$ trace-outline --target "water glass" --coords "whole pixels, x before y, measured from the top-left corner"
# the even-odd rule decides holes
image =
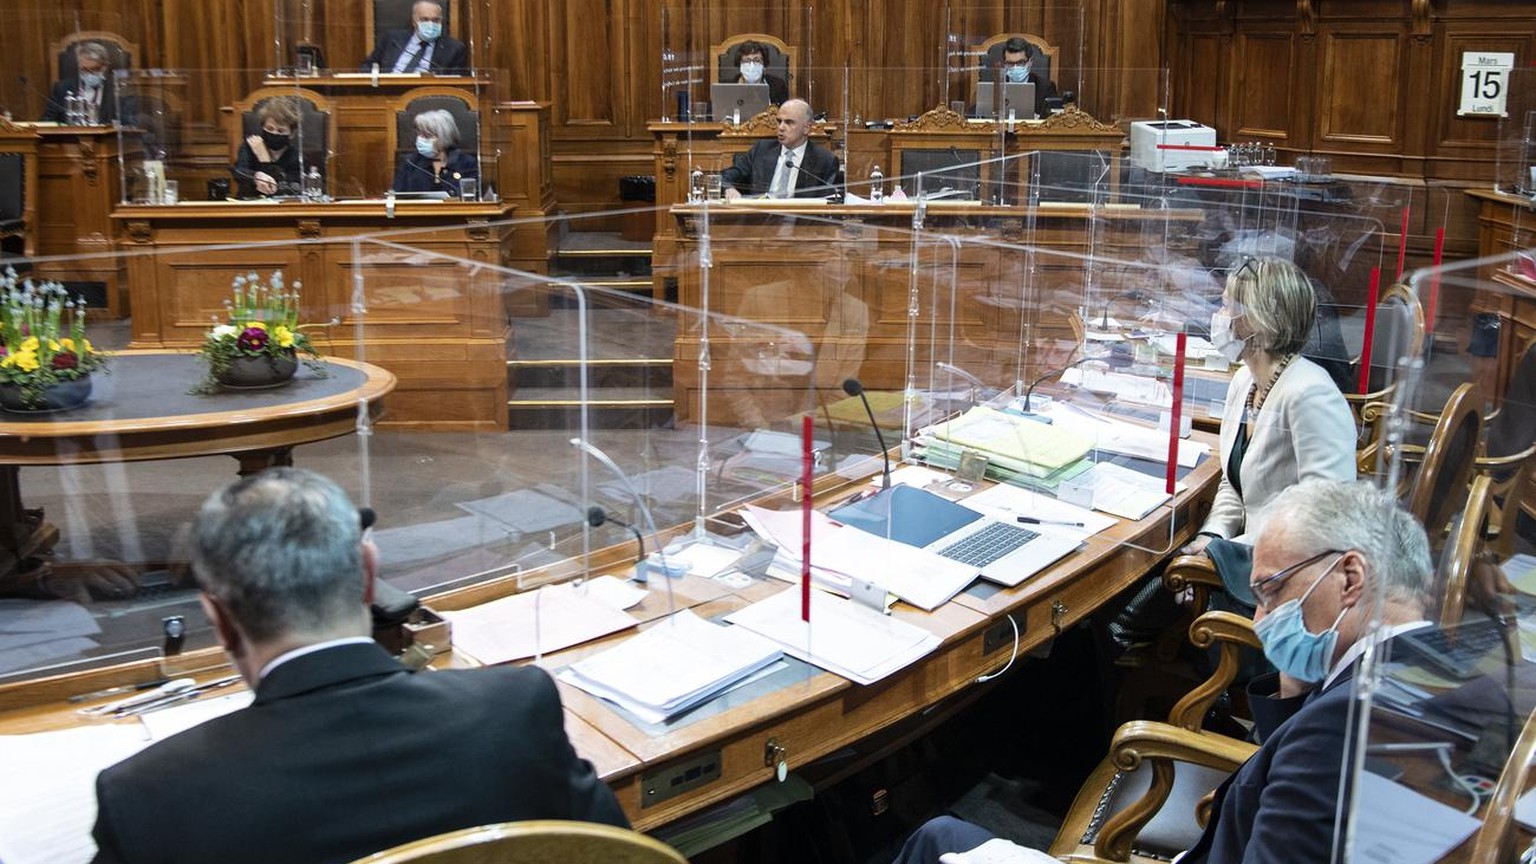
[[[176,205],[179,201],[179,181],[175,180],[166,180],[164,183],[164,189],[162,199],[162,203],[166,205]]]
[[[467,177],[459,180],[459,190],[461,200],[465,202],[476,202],[479,198],[479,186],[477,178]]]
[[[720,201],[723,196],[723,182],[720,174],[716,173],[710,173],[705,177],[706,197],[707,201]]]

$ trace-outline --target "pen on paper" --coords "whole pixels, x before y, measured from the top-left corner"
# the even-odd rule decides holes
[[[107,688],[87,693],[73,695],[68,697],[68,702],[73,703],[85,702],[116,695],[141,691],[160,687],[167,683],[169,679],[162,678],[155,680]]]
[[[167,681],[140,694],[102,705],[78,709],[79,713],[89,715],[115,714],[131,708],[158,700],[169,695],[179,693],[193,688],[197,683],[191,678],[178,678]]]
[[[1019,516],[1015,518],[1018,523],[1027,524],[1086,528],[1085,523],[1079,522],[1051,520],[1025,516]]]

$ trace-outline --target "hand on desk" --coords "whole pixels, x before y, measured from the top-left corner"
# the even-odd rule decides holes
[[[741,194],[739,190],[732,186],[727,186],[724,192],[724,200],[731,202],[737,201],[741,198]]]
[[[36,582],[41,590],[51,596],[84,604],[96,600],[122,599],[131,596],[138,588],[138,575],[135,569],[121,562],[108,560],[47,564],[47,571]]]

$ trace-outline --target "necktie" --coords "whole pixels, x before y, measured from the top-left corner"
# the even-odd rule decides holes
[[[770,198],[790,198],[790,190],[793,184],[793,175],[795,168],[793,161],[793,153],[785,150],[785,157],[782,169],[777,176],[773,189],[770,194]]]
[[[427,47],[427,43],[422,41],[418,41],[417,49],[406,61],[398,66],[395,71],[400,72],[407,72],[414,71],[419,63]]]

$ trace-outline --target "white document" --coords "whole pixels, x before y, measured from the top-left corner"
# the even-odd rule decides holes
[[[614,647],[572,665],[562,679],[601,698],[610,699],[651,723],[658,723],[707,699],[780,659],[782,653],[777,644],[744,628],[723,626],[703,620],[690,610],[683,610]]]
[[[1080,367],[1066,370],[1061,377],[1062,383],[1102,393],[1111,393],[1123,400],[1160,407],[1169,407],[1172,401],[1171,389],[1167,383],[1156,378],[1132,375],[1123,373],[1088,370]]]
[[[569,584],[560,584],[518,594],[464,610],[441,612],[443,617],[451,621],[455,649],[485,665],[496,665],[556,651],[635,626],[638,622],[627,614]]]
[[[1038,413],[1051,418],[1053,424],[1071,431],[1093,441],[1099,450],[1166,463],[1168,449],[1168,432],[1092,413],[1064,402],[1054,402]],[[1189,468],[1195,467],[1201,457],[1209,452],[1209,445],[1183,438],[1178,444],[1177,459],[1179,466]]]
[[[612,576],[605,575],[586,580],[578,589],[583,592],[590,598],[618,610],[630,609],[646,598],[647,591],[643,588]]]
[[[149,742],[139,724],[104,724],[30,735],[0,736],[0,764],[5,766],[6,781],[0,785],[0,860],[10,864],[86,864],[97,851],[90,833],[96,817],[95,779],[100,771],[141,751]]]
[[[1024,524],[1027,529],[1038,533],[1072,537],[1081,540],[1112,527],[1119,520],[1109,516],[1059,500],[1049,495],[1009,484],[998,484],[962,499],[962,504],[1006,524],[1016,524],[1017,517],[1022,516],[1042,520],[1037,524]]]
[[[873,683],[914,662],[937,648],[941,640],[935,635],[921,628],[847,600],[812,590],[810,623],[801,620],[801,592],[797,587],[781,593],[730,614],[726,619],[776,642],[786,653],[861,684]]]
[[[1356,810],[1353,845],[1347,856],[1349,860],[1374,862],[1378,864],[1433,864],[1463,842],[1482,824],[1479,820],[1376,774],[1361,772],[1355,792]]]
[[[1080,495],[1091,500],[1093,509],[1133,521],[1139,520],[1171,498],[1165,491],[1167,482],[1111,463],[1097,463],[1089,470],[1061,484],[1059,492],[1065,499]],[[1175,489],[1180,489],[1183,484],[1177,484]]]
[[[946,602],[977,578],[978,570],[973,566],[945,558],[935,553],[839,524],[819,511],[812,511],[811,560],[814,576],[820,576],[845,594],[849,589],[849,580],[855,578],[876,583],[909,603],[929,611]],[[772,511],[747,505],[743,512],[744,519],[761,537],[778,545],[780,555],[799,565],[802,561],[802,515],[800,511]]]
[[[167,738],[205,722],[241,709],[251,704],[254,698],[254,692],[247,690],[210,699],[196,699],[163,709],[138,715],[151,740],[157,741]]]
[[[1501,567],[1506,577],[1518,591],[1528,594],[1536,594],[1536,558],[1529,554],[1521,553],[1513,556],[1504,562]]]

